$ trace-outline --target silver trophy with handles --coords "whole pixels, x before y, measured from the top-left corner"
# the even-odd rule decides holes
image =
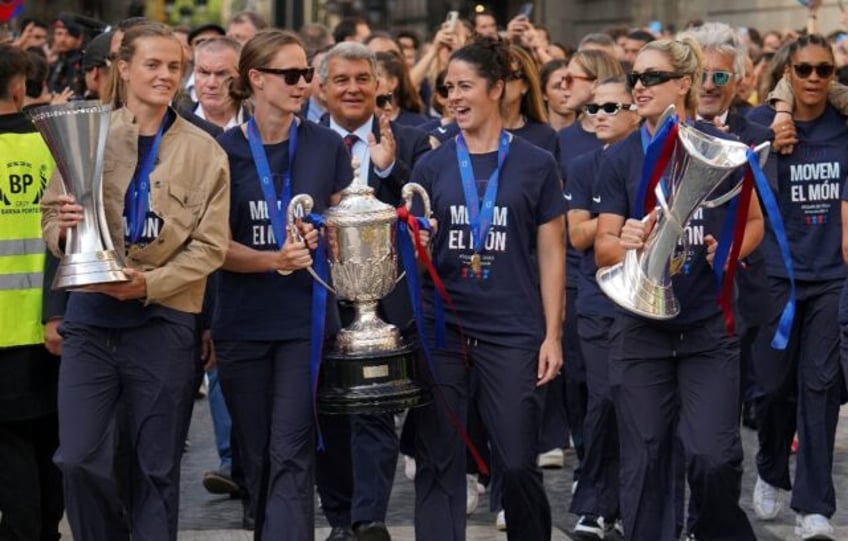
[[[604,293],[618,305],[635,314],[648,318],[662,320],[674,318],[680,313],[680,304],[673,292],[671,277],[679,272],[686,257],[686,241],[685,228],[698,208],[714,208],[727,203],[741,191],[742,181],[726,193],[711,200],[707,200],[733,171],[747,163],[748,147],[741,142],[713,137],[681,122],[676,143],[665,179],[665,190],[660,182],[655,191],[659,207],[657,223],[641,251],[633,249],[627,250],[623,262],[599,269],[596,274],[597,282]],[[763,166],[768,156],[770,145],[767,141],[754,149]],[[657,126],[663,126],[667,119],[675,115],[674,106],[669,106]],[[683,249],[678,248],[679,243],[683,243]]]
[[[352,321],[338,333],[333,350],[324,355],[317,398],[319,412],[330,414],[351,414],[391,412],[427,404],[431,399],[429,392],[414,381],[417,345],[404,339],[397,327],[382,320],[377,311],[379,301],[391,293],[399,283],[396,243],[397,209],[378,200],[372,189],[359,176],[359,164],[353,160],[354,180],[342,192],[339,204],[327,210],[324,215],[330,272],[332,286],[319,277],[312,268],[308,269],[316,281],[353,308]],[[290,232],[296,232],[295,222],[299,214],[307,214],[314,208],[311,196],[301,194],[292,198],[287,211],[287,223]],[[401,193],[409,211],[416,193],[423,199],[425,216],[430,216],[430,202],[427,192],[419,184],[407,183]]]
[[[53,284],[53,289],[66,289],[98,284],[124,282],[129,280],[122,271],[122,259],[115,250],[107,226],[102,198],[102,174],[105,150],[110,120],[111,106],[96,101],[77,101],[62,105],[42,107],[34,110],[29,117],[41,134],[54,158],[62,179],[65,193],[72,194],[83,208],[83,221],[66,233],[65,252],[58,269]]]

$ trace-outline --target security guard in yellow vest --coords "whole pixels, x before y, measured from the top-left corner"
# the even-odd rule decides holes
[[[63,512],[60,472],[51,461],[58,444],[56,401],[59,359],[49,354],[43,344],[42,317],[42,289],[45,252],[40,223],[40,198],[54,167],[54,161],[41,137],[21,110],[24,100],[28,58],[24,51],[8,45],[0,45],[0,513],[0,540],[33,540],[42,541],[58,539],[58,525]]]

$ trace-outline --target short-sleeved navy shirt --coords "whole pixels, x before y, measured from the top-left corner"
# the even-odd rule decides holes
[[[71,292],[69,296],[64,320],[105,328],[131,328],[140,326],[153,319],[163,319],[179,324],[193,327],[195,323],[195,315],[156,304],[147,305],[136,300],[122,301],[102,293]],[[137,164],[133,182],[129,185],[125,198],[125,205],[123,217],[123,228],[125,239],[125,246],[129,247],[131,243],[128,224],[128,208],[132,201],[131,193],[134,189],[134,183],[142,162],[152,147],[155,136],[138,136]],[[146,215],[141,235],[136,244],[140,247],[147,245],[158,237],[164,224],[163,218],[153,209],[149,209]],[[176,114],[169,109],[163,120],[165,124],[163,133],[168,131],[176,119]]]
[[[795,278],[806,281],[822,281],[842,279],[845,273],[841,250],[842,235],[841,220],[841,200],[846,200],[845,181],[848,170],[848,128],[845,117],[829,104],[820,117],[812,121],[795,121],[798,141],[790,155],[778,155],[777,178],[777,199],[790,247]],[[770,276],[788,278],[772,228],[768,225],[763,242],[767,271]],[[768,107],[760,106],[751,111],[749,118],[764,125],[770,124],[774,114]]]
[[[571,200],[569,210],[580,210],[590,212],[590,217],[596,219],[602,198],[598,192],[598,174],[604,155],[604,149],[597,150],[582,154],[572,161],[568,175],[571,180],[570,185]],[[580,255],[577,291],[576,311],[579,315],[594,316],[613,316],[615,312],[614,305],[598,286],[596,279],[597,266],[595,262],[594,249],[591,245],[586,251],[573,250]]]
[[[557,134],[548,124],[527,120],[523,126],[514,130],[509,130],[512,134],[523,138],[529,142],[551,153],[556,158],[558,158],[558,145]]]
[[[555,161],[550,154],[519,137],[513,137],[501,174],[493,221],[482,253],[482,273],[479,277],[471,270],[470,263],[473,252],[463,189],[456,153],[456,140],[449,141],[422,158],[416,166],[412,178],[423,185],[430,195],[434,217],[438,220],[439,228],[433,240],[433,256],[436,267],[455,304],[459,322],[451,309],[446,309],[446,320],[451,324],[461,323],[464,333],[496,344],[536,351],[544,338],[545,325],[537,257],[537,235],[539,226],[564,214],[561,186]],[[484,193],[490,175],[497,165],[497,152],[471,155],[479,193]],[[432,282],[425,277],[425,305],[428,317],[432,319]]]
[[[267,341],[309,337],[311,324],[311,300],[313,280],[308,272],[300,270],[284,276],[276,272],[242,273],[223,270],[219,272],[217,297],[211,330],[216,340]],[[228,154],[231,177],[231,203],[229,223],[233,240],[255,250],[272,251],[278,250],[267,211],[267,206],[247,139],[239,125],[218,136],[218,141]],[[350,160],[341,137],[329,129],[310,122],[302,122],[298,129],[298,142],[292,170],[292,195],[309,194],[314,202],[313,213],[322,213],[328,206],[331,195],[340,191],[351,182],[352,174]],[[264,146],[272,173],[283,172],[288,168],[288,140],[278,144]]]
[[[598,139],[595,134],[584,130],[579,121],[558,131],[559,153],[558,159],[563,176],[564,188],[564,196],[567,209],[571,208],[572,195],[568,174],[569,167],[576,158],[581,155],[603,147],[603,142]],[[567,286],[574,289],[579,282],[580,253],[571,246],[570,241],[567,241]]]
[[[706,246],[703,239],[709,234],[719,240],[727,208],[727,204],[714,209],[698,209],[685,227],[684,233],[689,241],[688,251],[680,273],[672,277],[673,290],[682,307],[678,317],[662,324],[672,328],[690,325],[718,314],[720,310],[716,301],[718,291],[711,268],[706,259]],[[601,166],[598,194],[601,199],[597,212],[618,215],[626,219],[632,216],[640,183],[644,158],[640,129],[626,138],[608,149]],[[742,173],[740,168],[727,179],[713,192],[715,196],[723,194],[740,180]],[[705,122],[699,122],[694,125],[701,131],[720,138],[730,138]],[[678,251],[683,246],[678,242]]]

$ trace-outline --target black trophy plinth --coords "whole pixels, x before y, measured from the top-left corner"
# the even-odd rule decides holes
[[[398,350],[357,355],[343,354],[331,352],[324,355],[317,397],[318,411],[323,414],[369,414],[390,413],[425,405],[431,402],[432,398],[430,391],[413,381],[416,360],[415,356],[416,346],[408,345]]]

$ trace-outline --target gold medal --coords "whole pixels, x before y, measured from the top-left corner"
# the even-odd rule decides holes
[[[481,273],[481,257],[479,253],[474,253],[471,257],[471,267],[474,274],[479,276]]]

